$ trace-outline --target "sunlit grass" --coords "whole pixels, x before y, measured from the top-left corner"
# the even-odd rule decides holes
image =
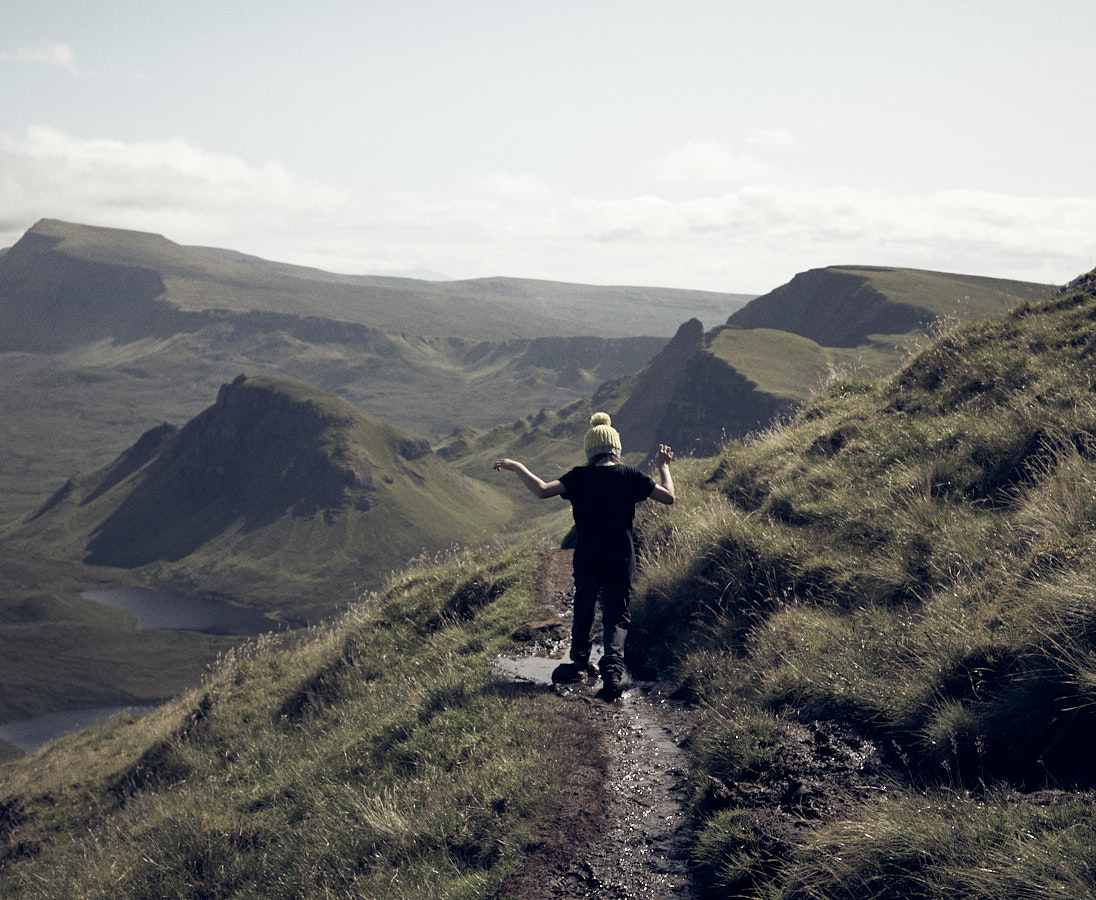
[[[382,594],[365,597],[333,625],[279,643],[271,639],[225,656],[203,686],[147,718],[64,739],[39,756],[1,769],[0,808],[4,810],[8,848],[0,895],[16,897],[182,897],[239,896],[480,897],[518,865],[568,768],[586,727],[547,696],[526,693],[499,680],[490,662],[526,617],[538,557],[529,550],[509,551],[458,552],[421,563],[389,584]]]
[[[1090,786],[1093,775],[1088,750],[1096,734],[1096,473],[1091,435],[1096,432],[1092,354],[1096,341],[1096,298],[1075,296],[1021,305],[1013,316],[949,329],[888,380],[836,377],[794,418],[746,441],[730,443],[708,471],[681,469],[680,503],[667,515],[640,518],[649,564],[643,573],[636,617],[647,655],[677,679],[681,692],[709,710],[697,740],[697,784],[749,778],[752,770],[780,772],[780,748],[771,731],[780,717],[848,724],[900,759],[909,795],[860,806],[850,818],[819,826],[802,845],[775,846],[758,832],[746,810],[696,797],[702,824],[694,859],[713,893],[774,898],[1091,896],[1096,842],[1089,803],[1062,798],[1031,804],[1018,790]]]

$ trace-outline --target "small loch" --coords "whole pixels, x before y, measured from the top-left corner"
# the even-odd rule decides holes
[[[125,588],[81,592],[80,597],[123,609],[135,616],[137,629],[189,630],[210,634],[252,636],[280,629],[282,625],[257,611],[248,609],[214,597],[192,597],[176,593],[140,588]]]

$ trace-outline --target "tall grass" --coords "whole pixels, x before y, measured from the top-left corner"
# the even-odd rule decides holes
[[[1096,780],[1088,749],[1096,738],[1096,454],[1091,435],[1096,433],[1096,297],[1078,292],[1039,303],[1025,302],[1007,317],[950,328],[888,379],[834,378],[794,419],[727,448],[706,472],[682,467],[678,503],[668,515],[641,517],[646,563],[635,611],[643,651],[708,711],[699,737],[696,812],[702,824],[695,858],[714,894],[797,898],[1091,896],[1094,843],[1089,799],[1033,801],[1020,791],[1088,789]],[[782,718],[842,721],[893,754],[911,785],[909,797],[860,805],[850,819],[815,827],[809,840],[773,845],[750,815],[702,786],[780,772],[784,762],[772,733]]]
[[[260,645],[225,657],[204,686],[149,717],[60,741],[37,757],[6,767],[0,787],[0,823],[5,839],[0,897],[351,897],[483,897],[519,864],[553,802],[572,755],[590,751],[588,728],[548,696],[523,691],[498,679],[490,661],[527,617],[537,557],[528,550],[501,552],[496,548],[423,563],[351,608],[336,625],[314,631],[297,646]]]

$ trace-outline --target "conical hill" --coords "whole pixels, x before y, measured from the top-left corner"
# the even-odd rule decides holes
[[[155,572],[233,594],[245,585],[338,577],[359,585],[372,583],[416,554],[483,537],[509,516],[509,502],[453,470],[416,434],[381,422],[329,393],[279,377],[241,377],[222,387],[214,404],[181,428],[165,424],[147,432],[107,468],[73,477],[13,537],[39,551],[96,565],[126,568],[155,567]]]

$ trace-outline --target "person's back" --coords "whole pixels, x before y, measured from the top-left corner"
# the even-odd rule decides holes
[[[654,484],[649,477],[634,467],[617,464],[609,465],[589,465],[574,468],[560,479],[566,489],[563,498],[571,502],[577,537],[574,566],[576,572],[626,578],[634,573],[633,523],[636,504],[650,497]]]
[[[591,673],[592,630],[597,599],[601,598],[605,650],[599,666],[604,685],[598,696],[613,701],[622,695],[624,645],[630,620],[629,603],[635,559],[632,531],[636,504],[650,497],[664,504],[673,504],[675,497],[669,465],[674,456],[669,446],[661,445],[653,460],[660,473],[660,485],[636,468],[620,464],[621,441],[606,412],[595,413],[583,443],[588,465],[577,467],[552,482],[545,482],[516,460],[499,458],[493,468],[514,472],[535,496],[544,499],[560,495],[571,502],[578,537],[574,556],[575,608],[569,663],[561,664],[553,674],[553,682],[580,681]]]

